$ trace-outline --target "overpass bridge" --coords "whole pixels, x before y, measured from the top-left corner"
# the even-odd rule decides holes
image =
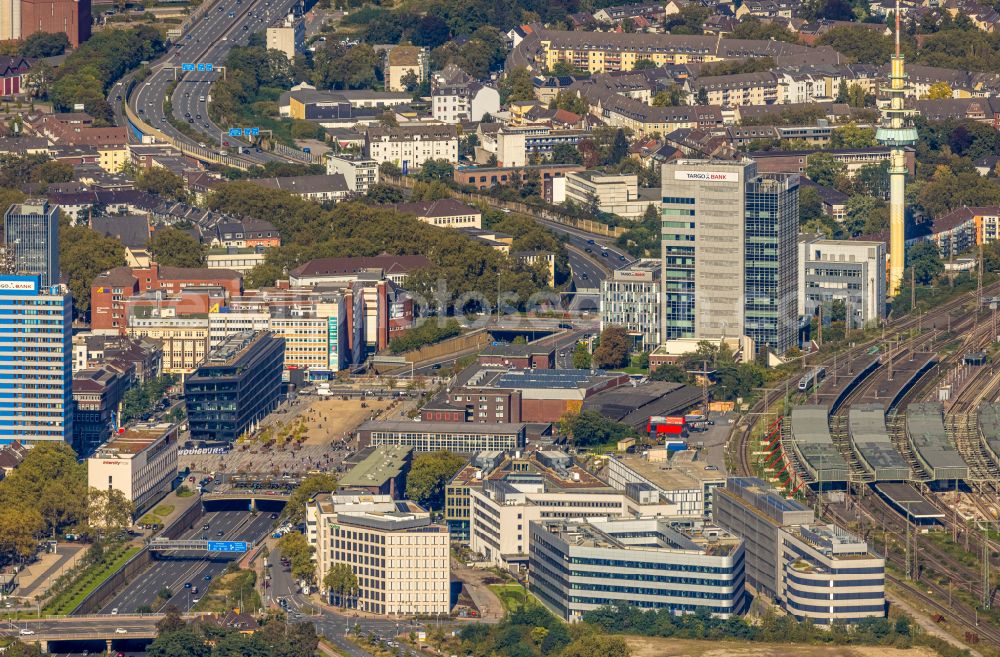
[[[28,620],[10,621],[0,626],[0,636],[15,637],[28,644],[37,643],[43,651],[49,652],[50,643],[97,644],[103,643],[109,655],[113,653],[113,647],[128,642],[142,641],[147,643],[158,636],[157,625],[165,614],[144,614],[142,615],[91,615],[56,617],[46,617]],[[182,614],[184,620],[189,620],[212,615],[204,612]]]
[[[175,551],[187,551],[211,553],[245,553],[253,547],[253,541],[217,541],[181,539],[175,540],[158,538],[147,542],[147,548],[152,552]]]
[[[259,511],[263,502],[265,507],[270,507],[277,511],[277,507],[283,507],[288,501],[291,493],[286,490],[279,491],[271,489],[253,489],[231,488],[202,494],[202,504],[206,506],[211,503],[236,502],[246,502],[250,511]]]

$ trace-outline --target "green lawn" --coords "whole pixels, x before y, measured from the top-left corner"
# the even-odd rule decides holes
[[[68,614],[81,604],[86,597],[118,570],[131,558],[140,551],[139,547],[120,546],[115,548],[109,548],[108,552],[100,562],[86,569],[75,579],[71,585],[50,601],[43,608],[43,612],[48,615],[64,615]]]
[[[500,599],[505,609],[509,612],[520,609],[523,605],[532,606],[540,606],[541,603],[531,594],[526,592],[524,588],[519,584],[494,584],[488,586]]]
[[[153,514],[162,518],[167,516],[171,514],[174,509],[174,505],[165,504],[161,504],[154,508],[152,512]]]

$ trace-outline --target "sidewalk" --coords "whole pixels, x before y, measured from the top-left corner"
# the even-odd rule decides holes
[[[58,543],[56,553],[44,552],[38,560],[20,571],[17,578],[18,584],[13,596],[32,600],[38,597],[44,597],[53,582],[61,573],[70,569],[82,558],[89,546],[84,544],[72,543]]]
[[[170,505],[174,509],[168,514],[160,518],[159,522],[165,528],[169,526],[192,506],[201,503],[201,496],[192,489],[194,485],[185,479],[184,484],[195,493],[187,497],[179,497],[175,490],[169,493],[153,505],[147,513],[158,506],[163,505]],[[156,534],[153,531],[137,529],[136,527],[137,536],[143,541],[147,538],[151,537]]]

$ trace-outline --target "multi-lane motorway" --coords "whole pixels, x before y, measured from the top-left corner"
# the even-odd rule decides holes
[[[116,610],[122,614],[137,612],[141,607],[149,606],[153,611],[159,611],[156,599],[160,591],[167,588],[174,594],[170,603],[186,612],[205,591],[213,579],[224,572],[229,562],[241,555],[212,555],[210,559],[204,555],[177,552],[170,553],[154,562],[148,570],[138,577],[100,610],[100,614],[111,614]],[[266,511],[253,516],[247,510],[206,513],[197,523],[195,527],[180,538],[200,539],[204,536],[211,540],[241,540],[255,542],[265,536],[274,521]],[[194,587],[198,587],[198,593],[194,593]],[[209,529],[202,529],[207,524]],[[192,587],[184,588],[189,583]]]
[[[154,65],[152,74],[136,86],[129,100],[132,107],[143,120],[173,138],[182,140],[192,145],[203,144],[214,151],[224,148],[234,154],[238,147],[248,147],[251,151],[240,156],[257,164],[283,159],[265,151],[258,151],[247,142],[223,135],[229,126],[218,126],[209,118],[208,107],[212,83],[223,75],[215,69],[223,65],[231,48],[246,43],[251,34],[262,31],[270,24],[287,14],[299,0],[219,0],[205,11],[191,26],[165,56]],[[174,119],[189,126],[202,136],[199,140],[188,137],[174,127],[165,114],[164,105],[170,86],[176,79],[178,83],[170,99]],[[213,71],[181,72],[180,67],[185,63],[213,65]],[[124,85],[116,85],[112,90],[111,103],[120,104],[124,95]]]

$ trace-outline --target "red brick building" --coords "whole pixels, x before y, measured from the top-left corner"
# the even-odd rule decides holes
[[[92,15],[91,10],[91,0],[21,0],[21,34],[23,38],[37,32],[66,33],[72,47],[76,48],[91,36]]]
[[[222,269],[163,267],[154,263],[148,268],[142,269],[138,268],[118,267],[100,275],[94,280],[91,290],[91,330],[102,333],[125,333],[127,328],[127,316],[126,301],[131,297],[147,292],[161,291],[173,295],[194,288],[220,288],[227,298],[240,296],[243,290],[242,277],[238,272]],[[208,312],[208,307],[199,307],[186,312]],[[189,300],[195,298],[186,294]]]

